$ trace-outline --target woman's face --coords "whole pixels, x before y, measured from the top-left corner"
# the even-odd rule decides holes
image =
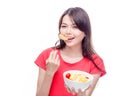
[[[68,40],[63,41],[67,44],[65,45],[71,47],[74,46],[80,46],[80,45],[82,41],[85,36],[85,33],[78,29],[78,28],[74,22],[69,16],[70,15],[65,15],[63,18],[62,23],[60,27],[60,33],[68,37]]]

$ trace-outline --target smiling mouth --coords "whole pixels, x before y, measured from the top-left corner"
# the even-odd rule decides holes
[[[69,37],[68,40],[72,40],[76,38],[74,37]]]

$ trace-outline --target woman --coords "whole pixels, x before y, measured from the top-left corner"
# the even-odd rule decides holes
[[[68,39],[60,39],[60,44],[54,47],[51,47],[46,49],[42,52],[40,54],[36,60],[35,61],[36,65],[40,66],[39,67],[39,74],[38,79],[36,96],[81,96],[91,96],[92,93],[100,77],[104,75],[106,73],[103,61],[102,59],[94,50],[91,43],[91,29],[89,17],[87,13],[82,8],[78,7],[73,7],[75,8],[70,8],[65,11],[62,15],[59,22],[59,34],[61,34],[67,38]],[[66,86],[65,85],[63,79],[63,72],[67,71],[68,70],[78,70],[85,71],[93,75],[94,77],[93,83],[90,85],[88,89],[86,89],[83,93],[80,89],[77,93],[74,89],[75,88],[71,89]]]

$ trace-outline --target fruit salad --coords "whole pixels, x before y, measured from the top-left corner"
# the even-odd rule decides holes
[[[82,74],[78,73],[67,73],[66,75],[66,79],[67,78],[73,81],[82,82],[87,82],[89,79],[90,78]]]

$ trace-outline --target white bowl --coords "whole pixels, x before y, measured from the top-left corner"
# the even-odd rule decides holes
[[[70,71],[65,71],[63,74],[64,81],[67,86],[71,89],[72,88],[74,88],[77,93],[79,88],[80,89],[82,90],[80,91],[83,91],[88,88],[90,84],[91,84],[93,80],[93,76],[90,74],[86,72],[78,70],[68,70]],[[77,73],[78,75],[78,73],[88,77],[89,79],[85,82],[79,82],[81,81],[77,82],[79,81],[74,81],[67,78],[66,79],[66,75],[67,73],[74,74],[72,73]]]

